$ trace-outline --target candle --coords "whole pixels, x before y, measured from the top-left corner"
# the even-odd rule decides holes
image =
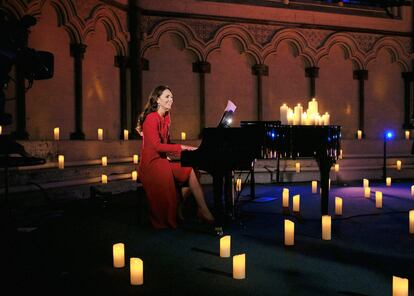
[[[411,131],[407,130],[405,132],[405,139],[408,140],[410,139],[410,132]]]
[[[236,180],[236,191],[239,192],[241,191],[241,180],[242,179],[238,178]]]
[[[322,240],[331,240],[331,216],[327,215],[323,215],[322,218]]]
[[[286,219],[284,221],[284,244],[287,246],[293,246],[294,244],[294,222]]]
[[[102,166],[107,166],[107,156],[104,156],[101,158],[102,162]]]
[[[223,236],[220,240],[220,257],[225,258],[230,257],[231,251],[231,236],[227,235],[228,236]]]
[[[392,296],[408,296],[409,294],[408,289],[409,291],[409,283],[408,279],[404,278],[396,277],[398,276],[393,276],[392,279]]]
[[[369,180],[367,179],[363,179],[363,185],[364,189],[365,187],[369,187]]]
[[[60,132],[59,127],[55,127],[53,131],[54,135],[54,140],[59,140],[60,134]]]
[[[236,279],[244,279],[245,277],[245,272],[246,258],[245,254],[239,254],[241,255],[237,255],[233,256],[233,278]]]
[[[308,117],[306,112],[303,112],[301,119],[301,123],[299,124],[304,125],[309,125],[309,122]]]
[[[366,198],[370,198],[370,192],[371,194],[370,189],[370,187],[365,187],[364,190],[364,197]]]
[[[312,193],[317,193],[317,181],[312,181],[311,185],[312,191]]]
[[[98,128],[98,140],[103,140],[103,129],[102,128]]]
[[[185,132],[181,132],[181,140],[186,140],[186,133]]]
[[[409,213],[409,232],[410,234],[414,234],[414,210],[410,210]]]
[[[363,131],[359,130],[357,132],[357,139],[360,140],[362,139],[362,132]]]
[[[117,243],[113,245],[113,264],[115,268],[121,268],[125,266],[125,259],[124,244],[122,243]]]
[[[325,125],[329,125],[330,121],[330,116],[328,112],[326,112],[322,117],[323,123],[321,124]]]
[[[282,205],[284,208],[288,208],[289,206],[289,189],[285,188],[284,188],[282,192]]]
[[[301,167],[300,162],[296,162],[295,166],[296,170],[296,173],[300,173],[301,169]]]
[[[397,170],[400,171],[401,169],[401,164],[402,164],[401,160],[397,160],[396,165]]]
[[[412,185],[411,188],[411,195],[414,196],[414,185]]]
[[[129,138],[129,131],[126,129],[125,128],[123,132],[124,134],[124,140],[128,140]]]
[[[132,180],[135,181],[137,180],[137,175],[138,177],[137,171],[132,171],[131,176]]]
[[[296,104],[298,105],[294,107],[294,120],[293,124],[295,125],[299,125],[301,124],[301,120],[303,111],[303,106],[302,108],[301,104]]]
[[[308,115],[310,115],[318,113],[318,103],[315,98],[312,98],[312,100],[308,102]]]
[[[64,155],[59,155],[58,158],[58,168],[60,169],[64,169]]]
[[[133,285],[142,285],[143,283],[143,261],[139,258],[130,258],[130,284]]]
[[[286,104],[283,104],[280,108],[280,118],[281,124],[285,125],[288,124],[288,109],[289,109]]]
[[[389,187],[391,186],[392,181],[391,177],[387,177],[386,180],[386,186]]]
[[[103,174],[102,174],[101,178],[102,184],[107,184],[108,182],[108,180],[107,175]]]
[[[382,208],[382,199],[383,195],[382,192],[378,191],[375,192],[376,208]]]
[[[2,126],[0,124],[0,136],[2,133]]]
[[[300,210],[300,195],[294,195],[293,198],[293,211],[295,212],[299,212]]]
[[[343,201],[341,197],[335,197],[335,214],[338,215],[342,215],[342,213]]]
[[[289,125],[293,125],[294,123],[294,114],[292,109],[290,107],[288,110],[288,123]]]
[[[134,164],[138,164],[138,159],[139,161],[138,155],[133,155],[133,162]]]
[[[339,159],[342,159],[343,157],[343,150],[341,149],[340,148]]]
[[[339,172],[339,164],[335,164],[334,169],[334,170],[336,173]]]

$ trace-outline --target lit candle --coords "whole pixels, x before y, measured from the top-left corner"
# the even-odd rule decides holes
[[[382,199],[383,195],[382,192],[378,191],[375,192],[376,208],[382,208]]]
[[[303,106],[302,108],[301,104],[296,104],[298,105],[294,107],[294,120],[293,124],[295,125],[299,125],[301,124],[301,120],[303,111]]]
[[[411,188],[411,195],[414,196],[414,185],[412,185]]]
[[[414,234],[414,210],[410,210],[409,213],[409,232],[410,234]]]
[[[312,100],[308,102],[308,115],[310,115],[318,113],[318,103],[315,98],[312,98]]]
[[[371,194],[370,189],[370,187],[365,187],[364,190],[364,197],[366,198],[370,198],[370,192]]]
[[[138,155],[133,155],[133,162],[134,164],[138,164],[138,158],[139,160]]]
[[[294,123],[294,114],[292,109],[290,107],[288,110],[288,123],[289,125],[293,125]]]
[[[0,124],[0,136],[2,133],[2,126]]]
[[[102,174],[101,178],[102,184],[107,184],[108,182],[108,180],[107,175],[103,174]]]
[[[339,172],[339,164],[335,164],[334,169],[334,170],[336,173]]]
[[[339,159],[342,159],[343,157],[343,150],[341,149],[340,148]]]
[[[185,132],[181,132],[181,140],[186,140],[186,133]]]
[[[58,168],[60,169],[64,169],[64,155],[59,155],[58,158]]]
[[[397,170],[400,171],[401,169],[401,164],[402,164],[401,160],[397,160],[396,165]]]
[[[357,132],[357,139],[360,140],[362,139],[362,132],[363,131],[359,130]]]
[[[137,180],[137,175],[138,177],[137,171],[132,171],[131,176],[132,180],[135,181]]]
[[[363,179],[363,185],[364,189],[365,187],[369,187],[369,180],[367,179]]]
[[[142,285],[143,283],[143,261],[139,258],[130,258],[130,284],[133,285]]]
[[[410,139],[410,132],[411,131],[407,130],[405,132],[405,139],[408,140]]]
[[[299,212],[300,210],[300,195],[294,195],[293,198],[293,211],[295,212]]]
[[[124,131],[124,140],[128,140],[129,138],[129,131],[126,129],[124,129],[123,133]]]
[[[322,218],[322,240],[331,240],[331,216],[327,215],[323,215]]]
[[[284,221],[284,244],[287,246],[293,246],[294,244],[294,222],[286,219]]]
[[[409,287],[409,283],[408,279],[404,278],[396,277],[398,276],[393,276],[392,281],[392,296],[407,296],[410,294],[408,293]]]
[[[121,268],[125,266],[125,259],[124,244],[122,243],[117,243],[113,245],[113,264],[115,268]]]
[[[220,257],[225,258],[230,257],[231,251],[231,236],[227,235],[228,236],[223,236],[220,240]]]
[[[233,256],[233,278],[236,279],[244,279],[245,277],[245,272],[246,258],[245,254],[239,254],[241,255],[237,255]]]
[[[335,214],[338,215],[342,215],[343,202],[342,198],[339,197],[335,197]]]
[[[241,178],[237,178],[236,181],[236,191],[239,192],[241,191]]]
[[[53,131],[54,135],[54,140],[59,140],[60,136],[60,132],[59,127],[55,127]]]
[[[301,169],[301,165],[300,162],[297,162],[295,163],[296,173],[300,173]]]
[[[312,189],[312,193],[317,193],[317,181],[312,181],[311,185]]]
[[[389,187],[391,186],[392,181],[391,177],[387,177],[386,180],[386,186]]]
[[[107,166],[107,156],[104,156],[101,158],[102,162],[102,166]]]
[[[103,140],[103,129],[102,128],[98,128],[98,140]]]
[[[285,188],[284,188],[282,192],[282,205],[284,208],[288,208],[289,206],[289,189]]]
[[[308,116],[307,118],[307,113],[305,112],[302,113],[301,121],[301,125],[309,125]]]
[[[327,112],[322,116],[323,124],[324,125],[329,125],[330,121],[330,116],[328,112]]]
[[[288,124],[288,109],[289,109],[286,104],[283,104],[280,108],[280,118],[281,124],[285,125]]]

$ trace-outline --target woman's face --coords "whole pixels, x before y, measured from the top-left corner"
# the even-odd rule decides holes
[[[166,111],[169,111],[171,108],[173,101],[173,96],[172,92],[168,89],[165,89],[159,97],[158,96],[157,103],[159,104],[159,108],[161,108]]]

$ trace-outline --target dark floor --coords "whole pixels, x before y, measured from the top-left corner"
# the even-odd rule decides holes
[[[247,278],[243,280],[232,280],[232,258],[219,258],[219,240],[210,227],[198,221],[187,210],[187,220],[176,230],[155,231],[148,226],[146,212],[140,210],[143,206],[135,194],[123,194],[102,199],[65,202],[54,201],[29,207],[13,204],[12,217],[13,225],[5,218],[7,213],[3,207],[2,238],[2,263],[4,285],[2,291],[9,287],[11,292],[1,295],[25,295],[38,292],[42,295],[283,295],[392,295],[392,275],[408,278],[410,282],[410,295],[414,295],[414,236],[408,233],[408,210],[414,209],[414,197],[410,196],[410,187],[414,182],[395,183],[390,189],[380,184],[371,184],[372,190],[382,190],[384,195],[384,209],[376,209],[374,195],[369,199],[364,199],[361,184],[332,186],[330,209],[333,213],[333,200],[336,195],[344,198],[344,214],[340,217],[333,217],[332,241],[322,241],[320,230],[320,195],[311,193],[310,184],[257,185],[257,200],[247,203],[248,198],[242,197],[240,217],[224,230],[232,236],[232,255],[246,253]],[[140,257],[144,262],[144,286],[130,286],[128,263],[126,268],[116,269],[112,267],[112,244],[118,242],[125,243],[127,263],[130,257]],[[281,193],[283,187],[289,187],[292,194],[301,194],[301,211],[300,216],[282,212]],[[283,241],[283,222],[286,217],[295,222],[295,247],[285,247]],[[210,186],[205,186],[208,200],[212,199]]]

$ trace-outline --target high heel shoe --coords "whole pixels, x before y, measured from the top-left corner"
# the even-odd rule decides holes
[[[197,217],[203,221],[204,222],[208,224],[213,224],[215,223],[215,219],[214,218],[211,214],[207,215],[202,213],[200,209],[198,209],[197,213]]]

